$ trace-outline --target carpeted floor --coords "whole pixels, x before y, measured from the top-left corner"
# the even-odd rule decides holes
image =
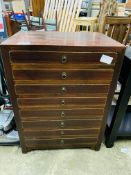
[[[102,175],[131,175],[131,141],[117,141],[112,149],[108,149],[102,144],[101,150],[97,152],[87,149],[77,149],[65,150],[35,151],[24,154],[21,153],[21,149],[17,147],[4,147],[0,146],[0,175],[97,175],[95,174]]]

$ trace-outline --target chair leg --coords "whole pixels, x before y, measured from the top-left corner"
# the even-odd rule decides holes
[[[58,21],[57,14],[57,10],[55,15],[56,23],[56,31],[58,31]]]

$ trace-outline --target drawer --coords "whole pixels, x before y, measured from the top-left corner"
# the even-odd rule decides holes
[[[104,52],[57,52],[49,51],[51,52],[45,51],[34,51],[30,50],[32,51],[11,51],[10,53],[11,63],[13,64],[18,63],[16,64],[20,63],[20,65],[25,64],[25,65],[29,64],[33,65],[33,64],[37,65],[35,64],[47,63],[43,65],[45,65],[50,67],[62,66],[60,65],[64,66],[66,65],[70,66],[70,64],[84,64],[82,65],[88,64],[89,68],[90,66],[95,67],[99,67],[105,66],[107,65],[100,62],[101,56],[104,54],[113,57],[113,62],[111,63],[115,63],[117,58],[117,53],[108,52],[102,53]]]
[[[85,119],[77,120],[52,120],[48,121],[50,120],[45,120],[41,119],[39,120],[36,118],[37,119],[27,120],[25,122],[23,118],[22,122],[23,128],[28,129],[38,130],[41,129],[58,129],[62,128],[69,129],[82,129],[87,128],[85,129],[92,128],[99,128],[101,124],[102,120],[101,122],[102,119],[93,119],[83,120]]]
[[[55,148],[71,148],[76,147],[74,148],[79,147],[91,147],[95,145],[97,141],[97,138],[95,137],[87,137],[83,138],[72,138],[60,139],[62,138],[58,139],[28,139],[24,140],[27,142],[25,142],[27,147],[29,148],[30,147],[35,149],[38,148],[36,149],[41,149],[45,148],[46,149],[53,148],[57,149]]]
[[[99,130],[99,128],[95,128],[93,129],[82,129],[72,130],[74,129],[70,130],[65,129],[53,130],[34,130],[36,131],[30,130],[25,130],[24,128],[23,132],[25,139],[42,139],[57,138],[64,138],[79,137],[89,137],[87,136],[97,137],[99,133],[100,128]]]
[[[93,106],[98,107],[102,107],[104,108],[106,101],[107,98],[105,97],[82,97],[64,97],[66,98],[60,97],[55,98],[49,97],[51,98],[21,98],[17,99],[18,105],[21,108],[42,108],[44,109],[48,107],[49,108],[64,108],[73,106],[80,107],[91,107]]]
[[[79,69],[75,70],[65,70],[59,69],[61,70],[55,69],[57,70],[14,70],[13,73],[13,77],[16,82],[17,83],[21,83],[21,84],[25,82],[32,83],[51,83],[55,82],[57,84],[69,83],[73,83],[75,82],[76,84],[83,83],[95,83],[93,84],[101,83],[105,84],[107,83],[111,83],[113,72],[113,70],[109,69],[94,69],[83,70]]]
[[[32,108],[34,109],[27,108],[29,109],[21,108],[20,111],[21,119],[24,121],[31,121],[35,119],[37,121],[38,119],[38,121],[42,119],[43,120],[47,120],[70,119],[101,119],[103,117],[104,109],[105,108],[81,108],[71,109],[67,109],[59,110],[55,108],[56,109],[49,109],[51,110],[45,109],[45,110],[37,108],[37,109]]]
[[[108,90],[109,90],[109,86],[108,84],[102,85],[104,84],[86,84],[76,85],[78,84],[70,85],[71,84],[65,85],[66,84],[61,85],[51,84],[53,85],[37,84],[16,84],[15,86],[16,96],[17,94],[18,98],[22,98],[27,97],[27,98],[31,96],[38,97],[38,96],[42,97],[57,96],[68,96],[73,97],[77,95],[77,96],[84,97],[94,97],[92,96],[98,97],[107,96]]]

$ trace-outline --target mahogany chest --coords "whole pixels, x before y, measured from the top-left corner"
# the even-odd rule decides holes
[[[122,64],[125,47],[119,43],[104,35],[99,33],[71,33],[49,32],[34,32],[19,32],[2,43],[1,47],[3,62],[5,70],[9,91],[11,98],[15,115],[16,124],[19,131],[20,141],[23,153],[31,150],[38,149],[75,148],[89,148],[99,150],[102,140],[105,128],[107,115],[109,110],[116,85],[121,66]]]

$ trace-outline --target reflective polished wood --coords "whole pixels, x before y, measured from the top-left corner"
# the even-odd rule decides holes
[[[15,114],[15,118],[21,141],[22,151],[25,152],[35,149],[77,148],[84,147],[99,150],[102,140],[105,128],[107,115],[112,99],[120,70],[122,64],[124,51],[125,47],[121,44],[100,33],[71,33],[49,32],[34,32],[19,32],[5,41],[1,45],[3,61],[9,89]],[[111,64],[107,64],[100,62],[100,60],[103,54],[113,57],[113,60]]]

